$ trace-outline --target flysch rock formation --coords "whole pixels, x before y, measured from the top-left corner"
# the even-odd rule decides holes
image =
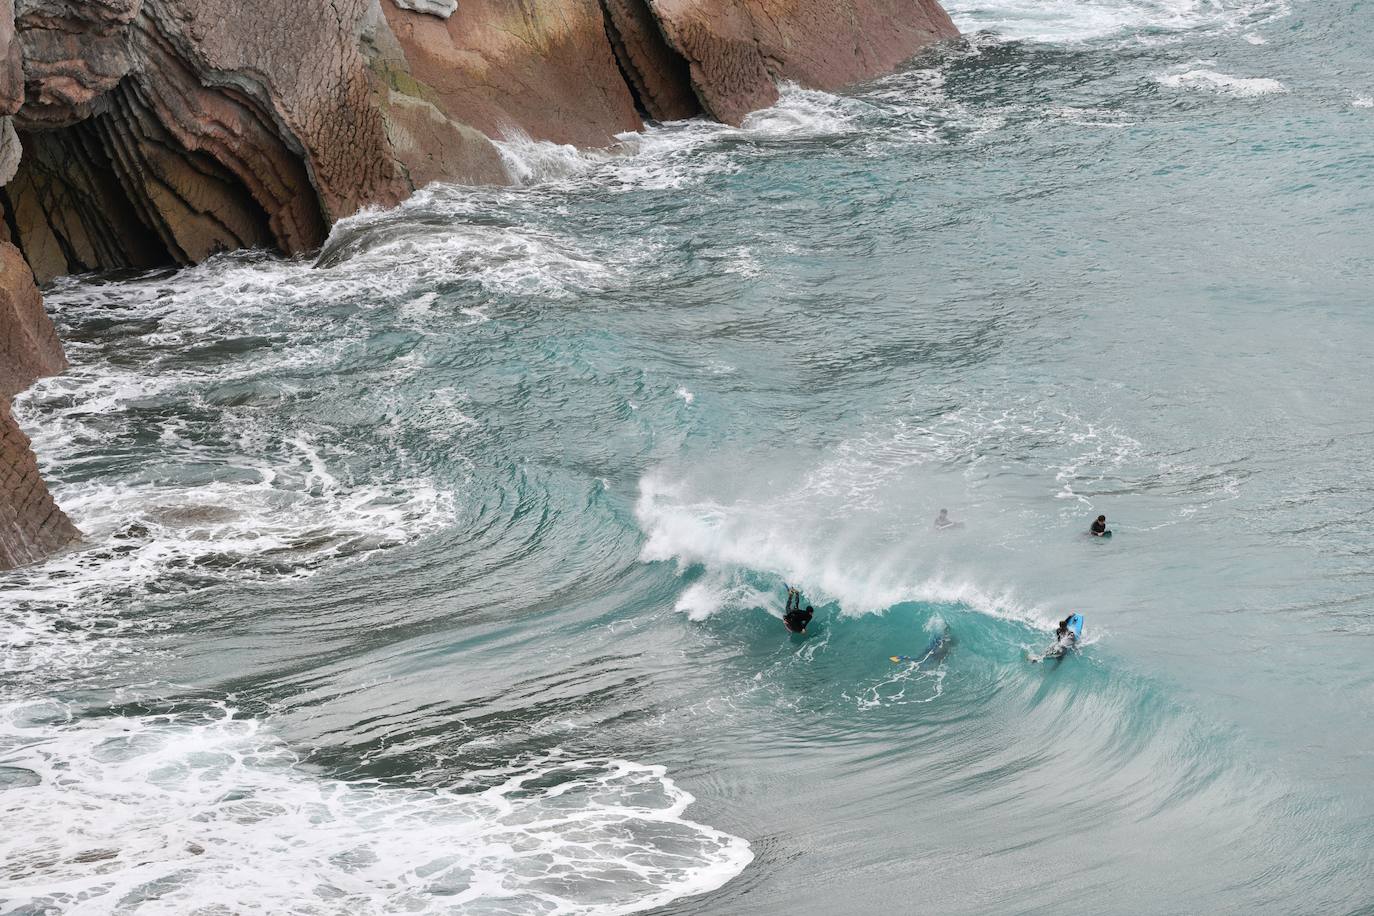
[[[293,254],[319,248],[333,223],[367,206],[393,206],[428,182],[505,183],[510,180],[495,139],[518,137],[603,148],[646,122],[702,116],[733,124],[777,99],[779,80],[828,90],[888,72],[922,48],[958,33],[936,0],[0,0],[0,242],[4,251],[0,319],[0,431],[0,567],[33,561],[76,535],[42,488],[28,444],[10,416],[10,397],[40,375],[60,370],[63,356],[32,285],[74,272],[195,263],[219,251],[255,246]]]
[[[54,502],[41,476],[29,441],[12,416],[11,399],[39,377],[58,373],[67,365],[55,330],[45,312],[30,272],[19,251],[9,243],[0,243],[0,569],[35,562],[78,538],[78,531]]]

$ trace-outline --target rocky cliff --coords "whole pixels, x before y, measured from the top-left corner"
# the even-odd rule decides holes
[[[594,148],[650,119],[668,120],[701,115],[732,123],[776,100],[779,79],[830,89],[888,71],[924,46],[957,33],[934,0],[0,0],[0,240],[6,241],[0,330],[4,360],[26,360],[0,367],[3,403],[36,376],[60,368],[61,354],[32,292],[29,269],[42,282],[72,272],[198,262],[218,251],[260,246],[294,254],[320,246],[331,223],[368,205],[392,205],[429,182],[500,183],[509,180],[493,138],[517,134]],[[0,537],[0,566],[32,559],[74,535],[69,524],[40,491],[28,446],[4,406],[0,522],[26,534]]]
[[[38,377],[58,373],[67,365],[54,329],[45,312],[30,272],[18,250],[8,243],[0,243],[0,569],[35,561],[77,538],[77,531],[63,512],[55,505],[39,473],[29,441],[12,417],[10,400]]]

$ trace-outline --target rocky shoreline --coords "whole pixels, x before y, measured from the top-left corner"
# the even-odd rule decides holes
[[[367,206],[392,206],[431,181],[489,184],[509,181],[494,139],[518,132],[534,139],[600,148],[649,121],[701,116],[732,124],[776,100],[779,80],[828,90],[886,73],[927,45],[958,34],[937,0],[292,0],[0,0],[0,394],[0,569],[35,561],[79,536],[44,488],[27,440],[10,415],[10,399],[40,376],[60,372],[66,361],[34,285],[74,272],[196,263],[218,252],[256,246],[292,254],[319,248],[333,223]]]

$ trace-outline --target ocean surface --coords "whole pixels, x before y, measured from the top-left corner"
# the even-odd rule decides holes
[[[17,404],[60,501],[88,536],[81,548],[0,581],[0,914],[301,914],[1374,913],[1374,76],[1374,7],[1289,0],[957,0],[950,7],[967,39],[842,95],[791,88],[739,130],[697,121],[656,125],[601,154],[511,138],[504,147],[517,188],[428,188],[398,209],[345,220],[316,259],[238,253],[184,271],[61,280],[47,296],[74,366]],[[1032,665],[1069,610],[1087,619],[1080,652]],[[801,587],[817,618],[804,638],[781,627],[785,583]],[[1113,539],[1084,535],[1105,512]],[[941,507],[965,527],[933,531]]]

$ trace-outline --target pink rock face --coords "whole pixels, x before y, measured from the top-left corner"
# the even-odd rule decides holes
[[[8,400],[0,403],[0,569],[8,569],[36,562],[78,539],[79,532],[54,501],[40,475],[30,442],[13,418]]]
[[[145,0],[137,41],[141,89],[166,126],[192,148],[203,148],[247,182],[256,152],[274,144],[305,162],[305,173],[287,178],[288,186],[271,192],[268,208],[283,197],[313,192],[331,221],[371,204],[393,205],[411,192],[395,166],[378,103],[376,82],[359,45],[370,5],[363,0]],[[322,239],[302,237],[283,246],[290,251],[312,248]],[[275,152],[265,158],[281,159]]]
[[[54,328],[45,313],[31,274],[19,251],[9,244],[0,242],[0,570],[34,562],[78,538],[79,533],[52,499],[38,471],[29,441],[12,417],[10,399],[40,376],[55,374],[67,366]]]
[[[25,389],[37,378],[60,373],[67,367],[67,363],[55,330],[44,310],[41,298],[20,252],[11,244],[0,242],[0,398],[6,401]]]
[[[927,45],[959,35],[951,20],[935,0],[648,0],[669,43],[688,61],[693,85],[707,112],[722,122],[737,124],[751,111],[773,104],[777,99],[776,80],[791,80],[812,88],[833,89],[887,73]]]
[[[19,43],[22,48],[26,96],[19,124],[24,127],[58,127],[82,121],[93,113],[96,100],[111,89],[130,71],[134,61],[129,45],[129,27],[139,9],[142,0],[23,0],[18,4],[16,23]]]
[[[517,130],[535,138],[587,147],[603,147],[613,142],[614,134],[642,127],[629,89],[620,73],[607,36],[605,18],[597,0],[461,0],[456,12],[446,20],[401,9],[389,0],[384,0],[383,9],[408,63],[418,94],[428,99],[451,118],[496,138]]]

